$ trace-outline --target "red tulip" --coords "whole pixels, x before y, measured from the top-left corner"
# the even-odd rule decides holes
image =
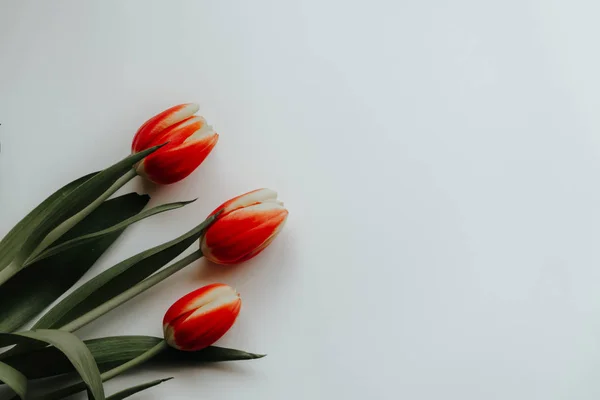
[[[206,158],[218,141],[218,135],[211,126],[207,124],[204,118],[194,115],[199,109],[199,105],[190,103],[176,106],[166,110],[150,119],[141,126],[134,137],[132,145],[132,152],[136,153],[157,145],[168,143],[164,146],[144,159],[137,167],[138,174],[146,177],[156,183],[163,184],[170,184],[185,178],[195,170]]]
[[[201,240],[200,246],[203,253],[206,258],[218,264],[233,264],[247,260],[257,255],[273,241],[283,226],[288,214],[282,203],[277,200],[277,193],[269,189],[260,189],[242,195],[227,201],[210,214],[211,216],[222,210],[215,222],[210,226]]]
[[[184,296],[173,304],[166,313],[163,320],[163,329],[166,342],[174,348],[185,351],[196,351],[210,346],[225,334],[235,322],[241,307],[241,300],[238,293],[232,288],[224,284],[212,284],[196,290]]]

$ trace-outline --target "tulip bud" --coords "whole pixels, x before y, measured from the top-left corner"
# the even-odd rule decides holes
[[[218,135],[211,126],[207,124],[204,118],[194,115],[200,107],[196,104],[183,104],[171,108],[155,116],[142,125],[136,133],[132,143],[132,152],[136,153],[157,145],[168,143],[144,159],[137,167],[138,174],[146,177],[157,184],[170,184],[185,178],[195,170],[204,160],[212,150],[218,141]]]
[[[224,284],[211,284],[196,290],[184,296],[173,304],[165,314],[163,321],[164,338],[170,346],[183,351],[196,351],[210,346],[225,334],[235,322],[241,307],[241,300],[238,293],[232,288]]]
[[[277,200],[277,193],[269,189],[259,189],[229,200],[216,209],[211,215],[221,212],[214,223],[210,226],[201,240],[200,245],[202,252],[207,259],[219,264],[235,264],[249,259],[257,255],[271,243],[282,228],[289,212],[284,208],[283,203]]]

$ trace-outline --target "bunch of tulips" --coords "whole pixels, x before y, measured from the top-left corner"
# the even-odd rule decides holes
[[[76,334],[77,330],[152,287],[202,257],[224,266],[243,262],[259,254],[275,239],[285,223],[288,212],[271,189],[258,189],[225,201],[194,228],[174,239],[144,251],[120,262],[81,284],[58,302],[56,300],[74,286],[129,225],[156,214],[182,207],[191,202],[174,202],[146,209],[150,196],[131,192],[114,198],[114,193],[138,175],[159,185],[173,184],[189,176],[206,158],[217,144],[219,136],[204,118],[195,115],[199,108],[196,104],[184,104],[167,109],[144,123],[133,137],[131,155],[104,170],[88,174],[60,188],[22,219],[0,242],[0,383],[0,396],[17,399],[61,399],[85,390],[89,399],[122,399],[166,381],[170,378],[141,383],[109,396],[105,392],[103,382],[143,364],[178,361],[215,362],[255,359],[263,356],[239,350],[213,346],[234,324],[242,305],[240,293],[224,283],[213,283],[186,294],[167,309],[162,322],[164,338],[148,336],[115,336],[81,340]],[[68,385],[52,384],[57,379],[45,379],[42,391],[32,396],[29,388],[37,379],[56,377],[74,373],[78,380]],[[191,246],[196,249],[184,257],[173,261]]]

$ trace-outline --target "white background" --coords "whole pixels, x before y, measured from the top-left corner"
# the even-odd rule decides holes
[[[153,204],[199,197],[199,201],[183,209],[156,216],[129,229],[93,269],[93,274],[139,251],[172,238],[194,226],[221,201],[263,185],[277,190],[291,212],[286,228],[268,250],[252,261],[233,269],[198,263],[81,331],[85,337],[121,334],[161,334],[162,314],[176,298],[204,284],[218,280],[237,287],[245,301],[238,323],[218,344],[269,354],[265,359],[180,370],[158,369],[132,374],[108,383],[108,392],[146,380],[173,375],[176,379],[137,396],[146,399],[461,399],[597,399],[600,394],[600,106],[599,2],[593,0],[251,1],[0,1],[0,233],[4,233],[48,194],[71,179],[103,167],[128,154],[132,134],[148,117],[174,104],[193,101],[221,135],[218,146],[201,168],[180,184],[150,190]],[[138,182],[129,189],[144,191]]]

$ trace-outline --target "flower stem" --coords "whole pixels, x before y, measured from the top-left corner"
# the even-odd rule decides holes
[[[117,376],[126,371],[144,363],[168,348],[168,346],[165,340],[161,340],[158,344],[148,350],[137,357],[114,368],[101,374],[102,381],[104,382],[109,380]]]
[[[103,315],[122,304],[126,302],[159,283],[163,280],[177,272],[186,266],[204,256],[199,248],[194,252],[166,268],[147,278],[125,291],[85,314],[58,329],[66,331],[73,332],[77,330]]]
[[[137,175],[135,170],[131,169],[122,176],[116,181],[101,195],[95,200],[79,212],[63,222],[49,233],[34,250],[27,259],[24,264],[33,259],[86,217],[103,203],[107,199]]]

